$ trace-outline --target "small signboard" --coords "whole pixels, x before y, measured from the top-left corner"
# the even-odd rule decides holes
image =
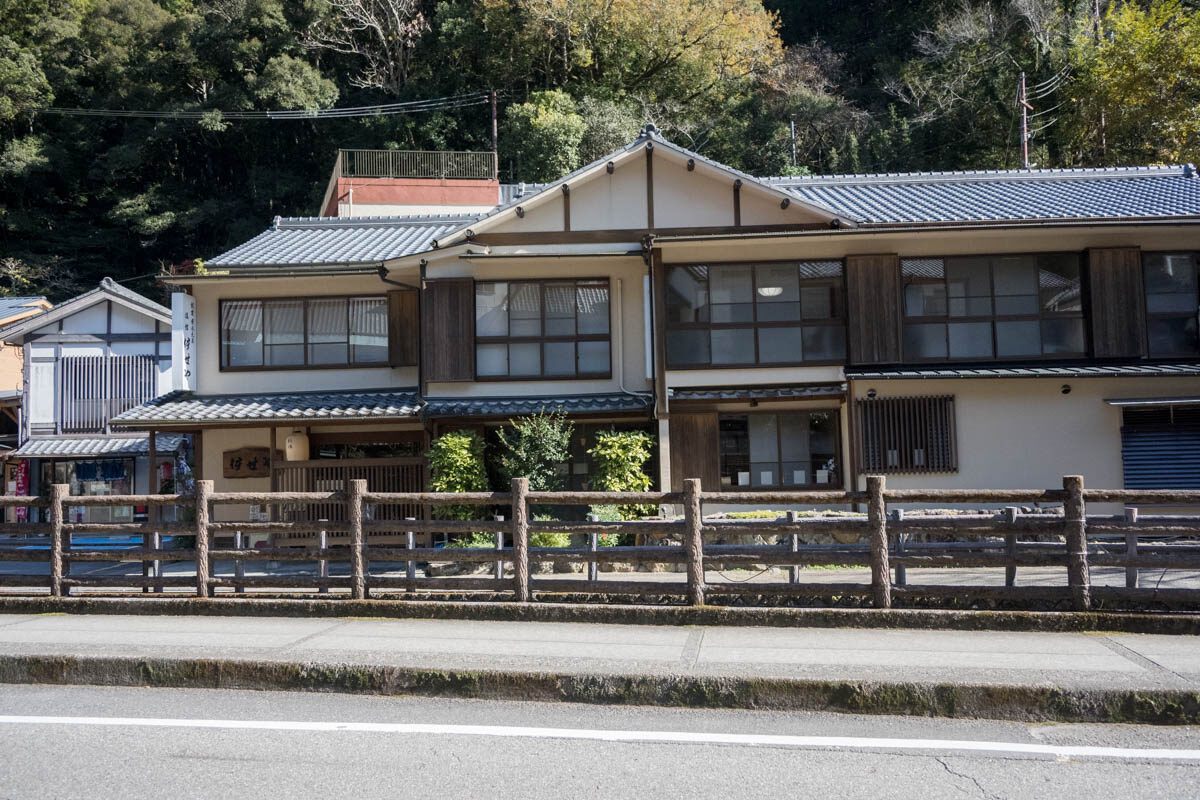
[[[270,477],[272,456],[269,447],[247,447],[234,450],[224,451],[223,456],[223,477],[231,478]]]

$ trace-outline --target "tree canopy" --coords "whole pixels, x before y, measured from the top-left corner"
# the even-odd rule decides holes
[[[314,214],[337,148],[490,149],[488,106],[445,106],[407,115],[320,120],[237,119],[235,112],[369,105],[499,91],[501,178],[514,181],[548,181],[625,143],[648,121],[668,137],[724,163],[758,174],[1020,167],[1017,80],[1024,72],[1031,99],[1031,162],[1050,167],[1196,161],[1200,154],[1200,10],[1184,0],[869,0],[850,5],[832,0],[0,0],[0,292],[47,292],[58,300],[108,275],[148,291],[162,265],[213,255],[259,231],[274,214]],[[203,112],[198,119],[58,115],[38,110],[46,107]]]

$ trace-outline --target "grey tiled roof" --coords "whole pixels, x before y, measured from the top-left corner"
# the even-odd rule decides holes
[[[235,424],[265,422],[371,420],[410,419],[419,413],[421,404],[414,388],[390,391],[360,391],[266,394],[202,395],[187,391],[176,391],[157,398],[114,417],[112,423],[116,426],[130,428],[145,428],[152,425],[175,425],[195,423],[220,422]]]
[[[149,435],[136,436],[70,437],[32,437],[9,455],[26,458],[110,456],[129,456],[149,453]],[[179,448],[184,438],[180,435],[159,434],[156,439],[156,453],[172,453]]]
[[[250,240],[206,262],[206,268],[262,266],[299,266],[377,264],[383,261],[429,250],[434,240],[475,220],[471,215],[420,215],[403,217],[291,218],[276,218],[269,229]]]
[[[712,401],[734,401],[776,399],[800,399],[843,395],[846,391],[846,386],[843,382],[832,384],[813,384],[786,386],[754,387],[718,387],[696,388],[676,388],[671,390],[670,400],[675,401],[701,400]]]
[[[439,418],[454,417],[503,417],[534,414],[542,410],[549,411],[561,410],[569,414],[600,413],[643,412],[650,408],[651,398],[647,395],[632,395],[624,393],[578,395],[551,397],[534,397],[429,399],[425,411],[426,416]]]
[[[956,367],[948,366],[877,368],[846,368],[847,377],[855,379],[916,379],[1038,377],[1059,378],[1185,376],[1200,376],[1200,363],[1132,363],[1126,364],[991,366],[970,366]]]
[[[834,209],[864,224],[938,223],[1080,219],[1158,218],[1200,215],[1200,178],[1192,165],[1183,166],[1080,169],[1017,170],[791,177],[764,180],[810,203]]]

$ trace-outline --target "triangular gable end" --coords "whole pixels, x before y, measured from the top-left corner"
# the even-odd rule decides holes
[[[837,225],[853,226],[850,218],[832,210],[796,199],[795,195],[664,141],[650,130],[629,145],[553,183],[526,200],[501,209],[442,238],[433,244],[440,249],[466,241],[503,243],[514,238],[534,242],[536,233],[552,234],[547,243],[569,234],[641,237],[645,232],[672,233],[702,229],[725,230],[799,229]]]
[[[4,342],[16,342],[33,333],[57,332],[59,322],[70,319],[81,329],[108,328],[107,311],[101,304],[107,301],[112,301],[114,311],[113,328],[123,332],[154,331],[155,321],[170,326],[171,322],[170,310],[142,296],[118,286],[106,277],[97,288],[57,305],[42,313],[5,328],[3,332]]]

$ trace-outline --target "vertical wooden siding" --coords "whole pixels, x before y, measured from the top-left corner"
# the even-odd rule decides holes
[[[422,299],[422,340],[421,344],[424,379],[428,381],[468,381],[474,379],[474,285],[471,279],[426,280]]]
[[[669,418],[671,474],[672,491],[682,491],[683,481],[689,478],[700,478],[702,489],[706,491],[720,491],[719,440],[718,416],[715,412],[701,413],[672,413]]]
[[[1093,353],[1096,358],[1145,356],[1147,351],[1145,309],[1140,249],[1135,247],[1118,248],[1093,248],[1088,251],[1088,263],[1091,307],[1090,311]]]
[[[406,290],[388,291],[388,334],[389,364],[393,367],[416,366],[420,355],[419,346],[419,299],[416,290]]]
[[[153,398],[157,393],[157,366],[153,356],[69,356],[61,359],[62,381],[61,409],[62,431],[67,433],[103,432],[111,417]]]
[[[845,263],[849,344],[849,359],[851,364],[887,364],[901,362],[901,330],[902,298],[900,284],[899,257],[894,254],[848,256]]]

